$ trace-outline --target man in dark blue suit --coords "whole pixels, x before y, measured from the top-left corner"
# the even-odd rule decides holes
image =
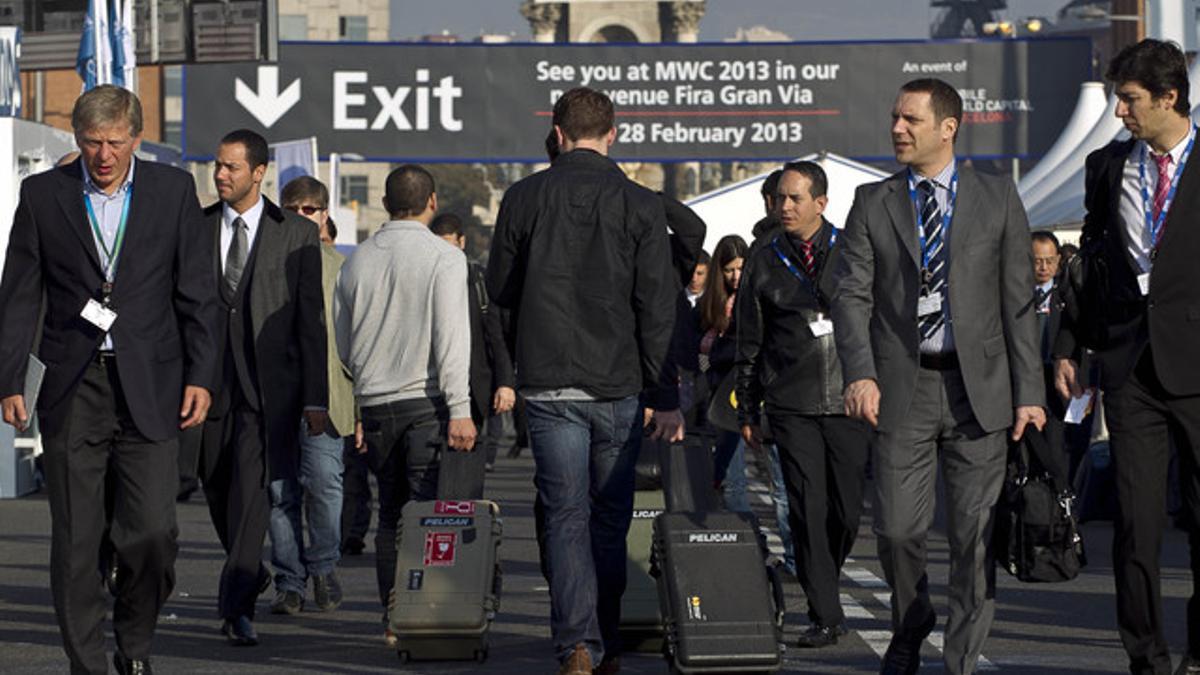
[[[25,180],[14,219],[0,290],[0,399],[5,422],[23,429],[36,406],[45,447],[44,463],[52,518],[50,575],[55,609],[72,673],[107,673],[103,626],[106,609],[99,571],[100,544],[106,529],[119,560],[112,623],[118,646],[113,661],[118,673],[150,673],[148,657],[159,611],[173,588],[176,545],[175,497],[179,430],[197,425],[206,417],[216,365],[215,338],[216,286],[207,272],[213,265],[192,178],[181,170],[132,158],[142,133],[142,111],[136,95],[115,86],[100,86],[79,97],[71,118],[81,159]],[[29,354],[34,350],[47,367],[38,401],[25,401],[23,392]],[[40,345],[33,344],[42,310],[45,318]],[[112,510],[105,509],[105,482],[111,486]]]

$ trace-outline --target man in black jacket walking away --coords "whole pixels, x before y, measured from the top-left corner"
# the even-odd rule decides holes
[[[552,635],[561,673],[576,675],[616,671],[619,650],[617,630],[626,569],[625,540],[632,516],[634,469],[642,434],[640,395],[644,390],[654,411],[655,436],[681,441],[683,434],[675,377],[663,372],[671,336],[678,282],[674,279],[664,209],[658,196],[628,180],[618,166],[605,155],[615,136],[613,105],[607,96],[584,87],[567,91],[554,106],[553,124],[561,153],[549,168],[517,183],[508,190],[500,208],[487,271],[487,289],[495,304],[514,311],[518,389],[527,402],[530,443],[536,462],[536,485],[546,512],[546,546],[550,570]]]
[[[838,590],[840,570],[855,541],[862,509],[864,471],[869,445],[869,433],[863,421],[846,417],[842,397],[843,379],[835,347],[828,303],[832,293],[837,231],[822,215],[827,202],[827,179],[822,167],[810,161],[785,164],[777,189],[774,209],[782,226],[752,251],[745,267],[736,308],[738,328],[737,395],[743,438],[754,448],[762,444],[761,415],[764,408],[780,454],[789,498],[791,530],[795,547],[797,575],[808,597],[811,626],[800,635],[800,648],[832,646],[846,630]]]

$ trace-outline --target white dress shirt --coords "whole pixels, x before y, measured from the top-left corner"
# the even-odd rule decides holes
[[[1123,237],[1127,250],[1137,263],[1143,272],[1149,272],[1153,266],[1150,257],[1153,244],[1149,230],[1146,226],[1139,171],[1139,166],[1144,151],[1149,150],[1146,155],[1145,170],[1147,192],[1153,200],[1158,179],[1158,171],[1154,153],[1148,147],[1147,142],[1143,140],[1136,143],[1125,162],[1119,202],[1119,214],[1124,222]],[[1177,169],[1189,139],[1194,132],[1194,127],[1169,151],[1171,177]]]

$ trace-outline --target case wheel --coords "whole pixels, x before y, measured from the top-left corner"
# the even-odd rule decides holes
[[[488,656],[488,649],[480,649],[474,651],[474,660],[478,663],[483,663],[487,660]]]
[[[410,660],[410,653],[406,650],[398,650],[398,658],[401,664],[407,664]]]

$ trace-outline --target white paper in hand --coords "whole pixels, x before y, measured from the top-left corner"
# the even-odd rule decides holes
[[[1088,389],[1079,397],[1071,399],[1064,417],[1064,422],[1070,424],[1080,424],[1087,415],[1090,409],[1091,401],[1095,390]]]

